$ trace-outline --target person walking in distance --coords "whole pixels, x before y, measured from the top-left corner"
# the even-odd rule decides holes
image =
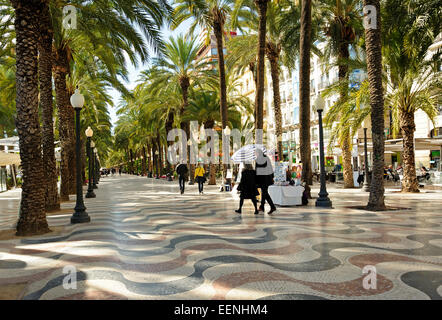
[[[203,194],[203,189],[204,183],[206,180],[205,175],[204,177],[205,171],[201,162],[199,162],[198,166],[195,171],[195,175],[194,177],[198,184],[199,194]]]
[[[257,189],[256,182],[256,173],[251,164],[246,164],[242,172],[241,177],[240,183],[238,187],[238,191],[240,191],[240,205],[238,210],[235,210],[235,212],[241,214],[242,210],[242,207],[244,203],[244,199],[251,199],[255,209],[254,215],[259,213],[257,206],[257,202],[256,197],[259,193]]]
[[[257,185],[261,190],[261,204],[259,210],[264,212],[265,206],[265,202],[267,201],[271,208],[268,214],[272,214],[277,209],[273,202],[268,192],[268,187],[273,184],[273,170],[272,165],[269,158],[265,155],[261,149],[256,149],[257,154],[256,163],[256,181]]]
[[[180,163],[176,168],[177,175],[178,175],[180,191],[181,194],[184,194],[185,188],[185,181],[187,180],[187,176],[188,170],[187,165],[183,163]]]

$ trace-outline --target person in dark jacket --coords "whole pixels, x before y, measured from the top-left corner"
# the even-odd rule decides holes
[[[268,214],[272,214],[277,209],[273,202],[268,192],[268,187],[273,184],[273,170],[272,165],[269,158],[265,155],[261,149],[257,149],[256,170],[256,179],[257,187],[261,189],[261,204],[259,210],[264,212],[265,208],[265,202],[267,201],[271,208]]]
[[[176,171],[177,173],[179,178],[179,182],[180,190],[181,194],[184,194],[185,186],[185,182],[187,178],[188,169],[186,164],[182,163],[181,163],[176,167]]]
[[[251,199],[255,208],[255,214],[259,213],[257,206],[257,202],[256,197],[259,193],[256,186],[256,173],[251,164],[245,164],[245,167],[241,175],[241,179],[240,183],[238,187],[238,191],[240,191],[240,206],[238,210],[234,211],[241,214],[242,207],[244,203],[244,199]]]

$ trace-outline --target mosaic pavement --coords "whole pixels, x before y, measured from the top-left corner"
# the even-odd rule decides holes
[[[391,192],[386,196],[390,205],[412,208],[396,211],[376,213],[346,208],[366,203],[367,195],[359,190],[332,190],[331,196],[335,209],[317,210],[312,203],[307,207],[281,208],[272,216],[266,214],[254,215],[251,203],[246,202],[242,216],[233,212],[239,202],[229,193],[219,193],[215,187],[207,188],[204,195],[197,195],[197,186],[187,187],[185,195],[179,195],[177,182],[168,182],[124,175],[120,177],[108,177],[101,180],[96,199],[86,199],[86,206],[92,220],[89,224],[69,225],[69,209],[48,217],[51,227],[65,226],[60,234],[0,241],[0,288],[14,284],[25,284],[22,299],[296,299],[442,299],[442,193],[433,192],[414,195],[404,195]],[[18,191],[0,195],[0,230],[9,227],[15,222],[19,196]],[[362,268],[369,265],[377,267],[376,289],[364,289]],[[76,269],[77,289],[63,289],[63,282],[72,266]],[[62,205],[65,209],[74,207],[74,200]]]

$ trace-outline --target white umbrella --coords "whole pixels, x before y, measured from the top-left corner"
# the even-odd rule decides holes
[[[242,162],[250,162],[256,159],[256,150],[259,149],[266,153],[267,151],[264,145],[252,144],[251,145],[247,145],[243,147],[234,153],[232,157],[231,156],[232,161],[239,163]]]

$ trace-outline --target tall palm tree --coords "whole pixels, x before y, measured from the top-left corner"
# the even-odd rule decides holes
[[[369,201],[367,205],[367,209],[374,210],[385,210],[384,191],[384,183],[383,179],[384,167],[384,95],[382,81],[382,57],[380,0],[364,0],[364,6],[372,5],[376,10],[377,24],[375,28],[366,28],[365,33],[368,78],[370,94],[371,118],[373,146],[373,165]]]
[[[208,80],[213,74],[209,67],[209,62],[202,59],[198,59],[198,53],[202,46],[197,42],[196,38],[181,35],[176,38],[170,37],[169,41],[165,46],[163,57],[154,59],[152,68],[143,72],[141,80],[149,83],[149,89],[150,93],[165,96],[159,92],[166,90],[170,94],[174,92],[181,92],[182,99],[178,114],[181,118],[189,103],[189,92],[195,85],[204,80]],[[181,127],[189,137],[190,130],[188,121],[181,121]],[[174,122],[172,119],[173,115],[167,112],[167,117],[169,117],[168,125]],[[192,182],[194,176],[190,175]],[[192,165],[189,164],[191,170]]]
[[[300,149],[302,165],[302,181],[306,182],[307,193],[311,189],[307,186],[312,185],[311,147],[310,126],[310,65],[311,43],[311,34],[312,24],[311,9],[312,5],[311,0],[301,0],[300,39],[299,80],[299,89],[300,95],[299,99],[300,107]]]
[[[19,139],[21,164],[23,176],[22,194],[16,235],[22,236],[50,232],[45,213],[45,198],[44,171],[41,144],[41,132],[38,111],[38,37],[39,33],[38,26],[43,3],[39,0],[11,0],[15,13],[16,51],[16,107],[17,111],[16,126]]]
[[[135,28],[136,24],[142,32],[146,39],[157,52],[162,46],[159,31],[171,11],[166,1],[140,0],[91,2],[84,0],[77,0],[72,3],[79,8],[77,12],[79,22],[76,29],[65,30],[62,26],[62,6],[51,6],[51,12],[54,23],[54,78],[60,122],[60,136],[62,147],[62,161],[61,165],[62,181],[61,194],[62,200],[67,200],[75,184],[73,172],[74,167],[73,136],[74,123],[73,118],[73,110],[68,99],[72,93],[64,83],[70,73],[73,62],[77,60],[77,54],[83,50],[90,52],[95,58],[95,63],[101,63],[107,70],[110,78],[119,89],[125,89],[117,84],[119,76],[126,77],[126,70],[119,68],[126,65],[125,55],[127,55],[132,63],[136,65],[138,56],[142,62],[147,62],[148,50],[145,40]],[[116,70],[115,66],[120,66]]]
[[[322,14],[326,27],[325,33],[328,40],[324,56],[326,62],[330,61],[332,57],[336,57],[336,63],[329,66],[338,65],[338,80],[344,84],[340,87],[338,104],[345,101],[348,95],[350,49],[354,49],[357,38],[362,32],[362,25],[360,17],[360,0],[321,0],[318,9]],[[343,158],[344,188],[353,188],[354,184],[352,164],[352,146],[350,132],[343,130],[339,141],[342,151]]]
[[[257,67],[257,77],[256,100],[255,105],[256,111],[256,120],[255,128],[263,130],[264,99],[264,95],[265,85],[264,81],[265,77],[265,63],[266,41],[266,34],[267,30],[266,26],[267,20],[267,7],[269,0],[255,0],[256,8],[257,6],[259,16],[258,29],[258,44]]]
[[[192,33],[198,25],[207,31],[207,41],[209,41],[212,30],[216,39],[219,80],[220,102],[220,111],[222,122],[222,127],[226,128],[228,120],[227,107],[226,82],[226,76],[224,54],[224,44],[225,26],[233,7],[234,0],[208,0],[204,1],[198,0],[177,0],[175,10],[173,27],[175,28],[183,22],[189,19],[193,19],[193,22],[188,33]]]
[[[187,110],[184,116],[185,119],[198,119],[199,122],[204,125],[204,129],[213,129],[217,127],[219,128],[222,124],[218,110],[219,102],[219,95],[217,91],[206,88],[194,92],[192,96]],[[232,95],[229,94],[228,106],[229,118],[229,127],[236,128],[240,128],[241,124],[241,115],[245,112],[241,112],[241,110],[245,111],[250,110],[250,101],[232,92],[233,87],[229,85],[229,80],[227,87],[232,94]],[[216,185],[216,166],[214,163],[210,163],[210,168],[209,185]],[[210,142],[208,137],[206,143]],[[228,73],[228,79],[230,78]]]
[[[60,208],[60,200],[58,192],[58,175],[56,167],[56,163],[54,147],[53,103],[52,72],[52,66],[53,60],[52,53],[53,31],[51,15],[50,16],[49,0],[42,2],[42,8],[39,27],[40,38],[39,43],[39,76],[40,102],[42,110],[43,158],[46,187],[45,202],[47,211],[56,210]]]
[[[388,84],[386,102],[391,106],[396,131],[401,130],[403,141],[403,157],[404,176],[402,188],[402,192],[419,192],[416,174],[414,147],[414,132],[416,128],[413,114],[419,109],[423,110],[432,120],[437,116],[437,104],[441,98],[441,72],[436,68],[440,61],[442,52],[440,51],[431,56],[428,50],[439,34],[442,26],[440,17],[441,11],[437,1],[387,0],[382,8],[383,27],[382,31],[384,64],[388,70]]]
[[[265,50],[265,56],[269,60],[270,70],[272,80],[273,94],[273,107],[275,119],[276,136],[278,137],[278,143],[277,147],[279,155],[283,155],[282,144],[282,135],[283,131],[282,126],[281,100],[280,93],[280,67],[282,51],[282,39],[283,33],[281,19],[283,10],[287,8],[288,3],[277,1],[269,1],[267,5],[266,22],[267,28]],[[256,33],[249,32],[241,36],[236,37],[229,43],[228,47],[231,51],[229,60],[235,62],[235,66],[239,68],[240,70],[247,66],[254,75],[255,79],[255,86],[257,79],[255,74],[256,60],[256,52],[254,52],[252,47],[258,47],[258,37]],[[259,24],[254,1],[248,0],[248,7],[250,10],[250,14],[246,22],[241,21],[244,26],[249,30],[256,31]]]

